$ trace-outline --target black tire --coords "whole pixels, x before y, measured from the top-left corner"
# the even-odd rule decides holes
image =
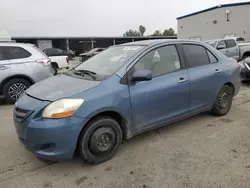
[[[113,156],[117,151],[121,143],[122,139],[122,131],[120,125],[113,119],[109,117],[101,117],[96,119],[95,119],[88,123],[81,133],[79,138],[78,147],[79,152],[81,156],[86,163],[93,164],[97,164],[102,163],[112,158]]]
[[[31,85],[31,83],[25,79],[21,78],[15,78],[10,80],[4,85],[3,90],[3,94],[7,102],[7,103],[11,103],[14,104],[18,98],[22,93],[24,91],[30,87]],[[19,89],[15,90],[18,92],[14,98],[11,95],[11,94],[13,90],[11,89],[16,88],[18,87]]]
[[[215,103],[211,111],[212,114],[216,116],[222,116],[226,115],[229,111],[231,107],[233,98],[233,88],[227,85],[224,85],[221,89],[218,95]]]
[[[57,75],[57,70],[58,70],[56,66],[52,65],[51,66],[54,72],[53,75]]]

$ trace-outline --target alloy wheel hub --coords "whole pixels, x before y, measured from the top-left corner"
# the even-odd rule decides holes
[[[19,83],[15,83],[17,84],[14,84],[10,87],[8,91],[9,95],[12,99],[17,100],[24,91],[27,90],[27,86],[23,85],[25,84]]]

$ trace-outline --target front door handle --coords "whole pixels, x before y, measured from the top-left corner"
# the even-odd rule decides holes
[[[5,70],[10,68],[5,66],[0,66],[0,70]]]
[[[180,78],[178,82],[179,83],[183,83],[188,81],[188,79],[184,78]]]
[[[219,69],[215,69],[214,73],[217,74],[219,74],[221,71]]]

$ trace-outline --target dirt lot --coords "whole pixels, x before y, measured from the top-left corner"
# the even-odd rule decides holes
[[[73,161],[54,163],[47,163],[40,161],[31,153],[27,151],[19,144],[12,121],[12,106],[8,105],[0,105],[0,112],[1,116],[0,125],[0,188],[28,188],[32,187],[41,188],[48,188],[52,187],[63,188],[83,188],[87,187],[120,188],[127,188],[134,187],[138,188],[179,187],[190,188],[188,187],[235,188],[247,188],[250,184],[250,92],[250,87],[243,85],[241,91],[235,99],[230,113],[224,117],[214,117],[208,114],[202,114],[192,118],[165,127],[160,129],[143,134],[124,142],[116,156],[111,160],[103,164],[92,166],[84,164],[77,155]]]

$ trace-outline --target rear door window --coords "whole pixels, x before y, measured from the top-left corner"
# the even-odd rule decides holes
[[[12,46],[3,46],[2,48],[4,52],[9,60],[18,59],[20,59],[27,58],[31,56],[31,53],[30,53],[26,50],[20,47]]]
[[[183,44],[183,46],[185,54],[186,64],[187,68],[191,68],[201,66],[210,64],[210,60],[208,56],[207,51],[204,47],[200,45],[190,44]]]
[[[231,48],[236,46],[236,42],[233,40],[226,40],[225,43],[226,41],[226,46],[227,48]]]
[[[7,58],[4,53],[1,47],[0,48],[0,61],[7,60]]]
[[[209,57],[210,61],[210,63],[217,63],[218,61],[216,57],[208,50],[207,49],[207,53]]]

